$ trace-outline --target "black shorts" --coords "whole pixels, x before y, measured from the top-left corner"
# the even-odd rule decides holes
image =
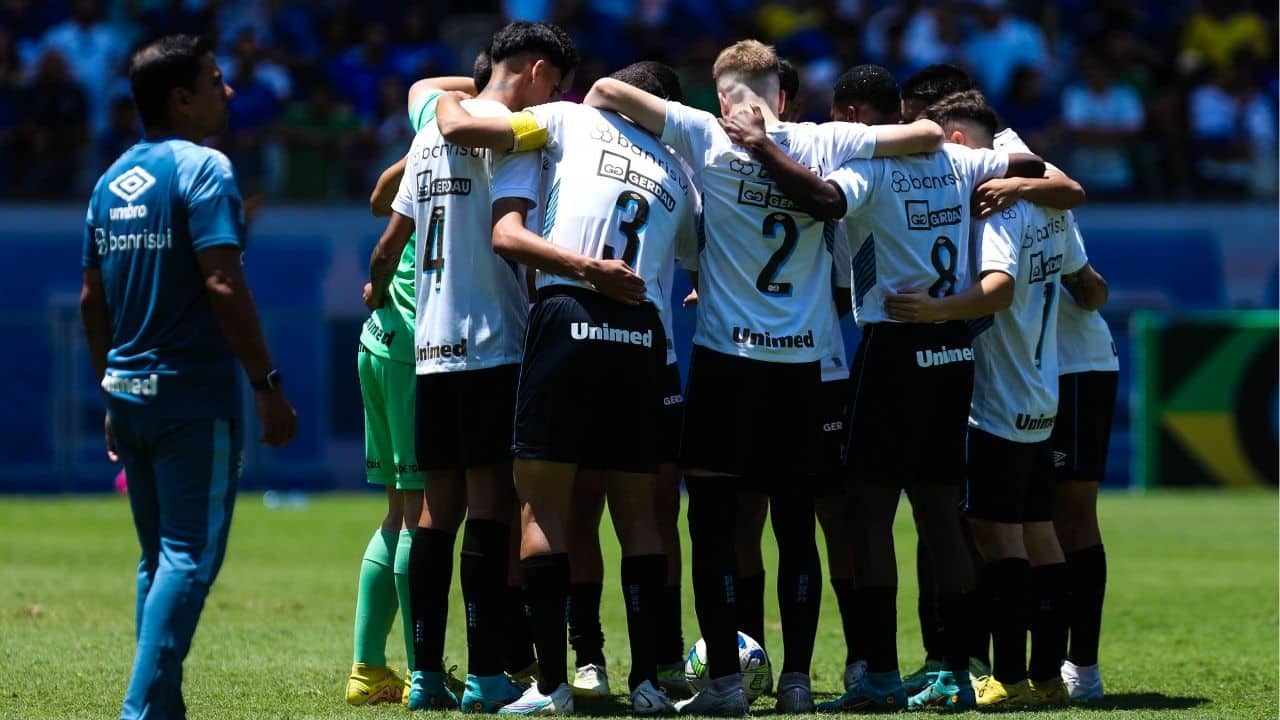
[[[846,490],[846,481],[847,473],[844,466],[845,449],[848,439],[848,408],[850,383],[848,379],[823,382],[820,387],[820,401],[823,414],[821,419],[822,439],[822,449],[816,494],[824,496],[843,494]]]
[[[968,439],[966,515],[972,518],[1002,523],[1052,522],[1054,490],[1051,453],[1048,440],[1032,443],[1014,442],[977,429],[970,429]]]
[[[509,461],[515,393],[519,367],[513,363],[484,369],[434,373],[417,376],[415,411],[415,448],[419,467],[427,472],[483,467]]]
[[[873,323],[865,326],[851,371],[849,437],[846,458],[853,482],[872,481],[905,488],[917,482],[961,486],[964,475],[965,439],[974,380],[974,368],[969,329],[961,322],[930,324]]]
[[[656,309],[652,304],[624,305],[591,290],[569,286],[554,286],[541,289],[530,315],[517,394],[514,437],[511,449],[517,458],[573,463],[582,468],[645,473],[655,473],[664,457],[666,434],[662,405],[666,347],[665,333]]]
[[[1060,392],[1057,419],[1049,442],[1052,449],[1056,478],[1060,481],[1102,482],[1105,477],[1112,423],[1117,394],[1118,372],[1112,371],[1070,373],[1059,377]]]
[[[663,439],[662,454],[660,460],[662,464],[673,464],[677,462],[679,453],[681,429],[683,424],[684,400],[679,369],[675,362],[666,365],[662,373],[660,389],[662,409]]]
[[[819,363],[775,363],[728,355],[695,344],[685,396],[685,411],[679,463],[686,469],[698,469],[741,477],[757,476],[774,481],[813,475],[822,468],[821,408],[819,398],[821,380]]]

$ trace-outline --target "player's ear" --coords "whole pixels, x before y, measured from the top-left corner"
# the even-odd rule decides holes
[[[967,145],[968,140],[964,132],[958,129],[954,129],[946,136],[945,141],[956,144]]]
[[[784,115],[786,111],[787,99],[785,93],[781,90],[779,90],[776,105],[776,116],[780,118]]]
[[[730,113],[729,112],[732,106],[732,102],[726,93],[720,90],[717,90],[717,95],[720,106],[720,113],[722,117],[728,118]]]

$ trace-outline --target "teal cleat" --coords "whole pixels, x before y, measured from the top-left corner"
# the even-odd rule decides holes
[[[933,684],[936,679],[938,672],[945,668],[941,660],[927,658],[921,667],[903,678],[903,684],[904,690],[908,696],[914,696]]]
[[[964,711],[976,708],[976,697],[967,670],[959,673],[943,670],[938,672],[935,681],[918,693],[908,699],[908,709],[937,708],[949,711]]]
[[[414,671],[412,675],[407,704],[409,710],[413,711],[422,710],[437,710],[452,709],[458,707],[458,700],[456,694],[447,687],[445,673],[433,671]]]
[[[526,688],[514,682],[504,673],[486,676],[467,675],[460,708],[465,713],[494,713],[504,706],[520,698]]]
[[[900,674],[896,670],[874,673],[866,673],[854,686],[839,698],[819,704],[816,709],[818,713],[867,713],[894,712],[906,710],[908,703]]]

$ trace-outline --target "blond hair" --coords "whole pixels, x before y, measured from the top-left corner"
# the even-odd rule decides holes
[[[753,39],[738,41],[721,51],[713,66],[713,75],[718,91],[731,95],[740,95],[743,88],[764,99],[777,97],[779,90],[779,59],[773,47]]]

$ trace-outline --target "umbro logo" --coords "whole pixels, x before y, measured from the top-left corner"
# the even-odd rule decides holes
[[[108,184],[109,191],[126,202],[131,203],[142,195],[156,183],[155,178],[140,166],[135,166]]]

